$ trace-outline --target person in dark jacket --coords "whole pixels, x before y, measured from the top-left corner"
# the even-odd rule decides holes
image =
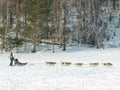
[[[14,57],[12,51],[10,54],[10,66],[13,66]]]

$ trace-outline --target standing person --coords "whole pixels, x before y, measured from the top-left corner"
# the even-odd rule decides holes
[[[14,59],[12,51],[10,54],[10,66],[13,66],[13,61]]]

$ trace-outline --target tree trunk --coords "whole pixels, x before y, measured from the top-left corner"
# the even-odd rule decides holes
[[[18,4],[18,0],[16,2],[16,38],[18,38],[19,28],[19,15]]]
[[[63,6],[64,10],[64,20],[63,33],[63,51],[66,51],[66,36],[65,38],[66,34],[66,7],[65,3],[66,5],[65,1]]]

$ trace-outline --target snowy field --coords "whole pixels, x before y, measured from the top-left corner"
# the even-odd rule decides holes
[[[0,90],[120,90],[120,48],[115,48],[117,49],[104,49],[106,50],[100,49],[84,49],[73,51],[70,49],[66,52],[58,52],[54,53],[50,52],[39,52],[34,54],[28,53],[14,53],[14,56],[23,62],[27,62],[29,63],[25,66],[16,66],[10,67],[9,64],[9,53],[5,53],[0,55]],[[52,66],[50,66],[46,65],[45,61],[52,61],[57,63],[56,65]],[[67,66],[65,66],[61,65],[61,61],[68,61],[72,63],[71,65]],[[113,66],[109,67],[105,67],[102,63],[106,63],[109,62],[113,64]],[[98,61],[99,65],[94,67],[89,65],[89,63],[93,63]],[[75,66],[75,63],[83,63],[83,65],[81,66]]]

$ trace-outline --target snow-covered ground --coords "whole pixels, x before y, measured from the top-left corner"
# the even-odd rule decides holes
[[[71,48],[66,52],[57,52],[53,53],[51,52],[47,52],[29,53],[14,53],[14,56],[23,62],[27,62],[29,63],[25,66],[16,66],[10,67],[9,64],[9,53],[5,53],[0,55],[0,90],[120,90],[120,48],[112,49],[85,49],[80,49],[76,46],[76,50]],[[49,66],[45,64],[45,61],[53,61],[57,63],[57,64],[53,66]],[[68,61],[72,63],[70,66],[63,66],[61,65],[61,61]],[[88,64],[92,62],[98,62],[99,64],[98,66],[94,67],[93,67]],[[102,64],[107,62],[109,62],[113,64],[114,65],[110,67],[106,67]],[[75,66],[75,63],[83,63],[83,66],[79,67],[80,66]]]

